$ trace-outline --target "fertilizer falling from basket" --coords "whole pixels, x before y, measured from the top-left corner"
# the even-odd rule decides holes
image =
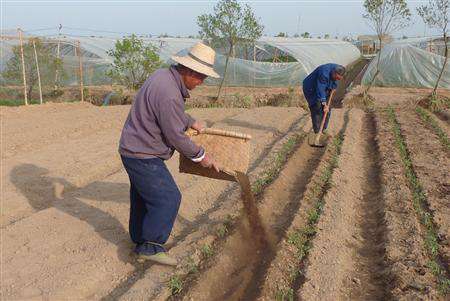
[[[248,219],[248,221],[256,242],[258,243],[259,247],[268,246],[268,241],[266,231],[262,223],[259,213],[251,188],[250,182],[248,176],[245,174],[240,172],[236,172],[235,177],[241,188],[241,192],[244,209]]]

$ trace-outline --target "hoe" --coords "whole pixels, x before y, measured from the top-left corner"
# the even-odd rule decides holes
[[[322,144],[320,140],[325,123],[328,113],[329,112],[326,112],[323,117],[321,123],[319,131],[315,136],[314,140],[312,143],[310,140],[310,144],[311,146],[320,147],[324,147],[325,145],[323,142]],[[328,99],[327,105],[329,109],[331,106],[333,95],[334,97],[335,90],[332,90]]]

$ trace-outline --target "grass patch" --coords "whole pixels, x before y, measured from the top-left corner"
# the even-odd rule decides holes
[[[267,169],[252,185],[252,192],[256,195],[261,193],[265,187],[274,181],[280,172],[282,167],[289,157],[289,156],[293,151],[298,144],[307,134],[303,133],[301,134],[296,134],[288,139],[283,145],[280,151],[277,152],[274,160],[272,166]]]
[[[448,150],[450,150],[450,140],[449,138],[439,125],[438,123],[431,115],[428,111],[418,106],[417,105],[416,110],[416,111],[419,116],[423,121],[431,126],[436,134],[438,136],[441,143]]]
[[[0,99],[0,106],[21,106],[25,105],[25,103],[23,99],[20,100],[16,99]],[[40,104],[40,100],[36,99],[30,99],[32,100],[28,100],[28,104]]]
[[[201,249],[201,252],[204,258],[208,258],[214,255],[214,252],[212,246],[208,244],[204,244]]]
[[[440,265],[439,252],[439,241],[436,226],[433,221],[433,217],[428,207],[428,201],[421,184],[414,170],[410,154],[403,136],[401,132],[401,126],[397,119],[394,109],[390,106],[387,110],[388,117],[395,137],[395,143],[400,155],[408,185],[413,197],[413,206],[420,221],[426,230],[425,239],[425,247],[429,256],[430,261],[428,266],[437,279],[439,292],[444,295],[448,294],[450,291],[450,281],[444,268]]]
[[[435,94],[432,94],[420,100],[418,103],[421,106],[432,111],[433,112],[437,112],[450,108],[450,99],[444,96],[439,95]]]
[[[195,262],[193,258],[189,256],[187,259],[187,270],[188,274],[194,274],[198,272],[198,266]]]
[[[294,292],[292,288],[282,289],[280,288],[276,290],[275,296],[275,300],[278,301],[293,301],[294,299]]]
[[[183,283],[179,275],[174,275],[169,279],[168,283],[168,287],[172,295],[173,296],[178,294],[182,291],[183,287]]]
[[[349,99],[344,102],[345,106],[351,108],[357,108],[365,110],[370,110],[374,109],[375,105],[375,98],[369,94],[364,95],[364,93],[360,93],[353,96]]]

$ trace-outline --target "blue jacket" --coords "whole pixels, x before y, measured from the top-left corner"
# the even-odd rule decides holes
[[[313,106],[319,101],[325,103],[329,94],[331,90],[337,88],[337,82],[332,80],[331,74],[339,65],[331,63],[327,63],[318,67],[303,80],[303,89],[304,95],[309,105],[309,106]]]

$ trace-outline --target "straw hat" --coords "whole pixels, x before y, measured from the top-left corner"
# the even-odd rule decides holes
[[[211,48],[207,46],[202,43],[197,43],[190,49],[187,55],[183,56],[172,56],[172,60],[193,70],[202,74],[215,78],[221,77],[214,71],[213,67],[215,59],[215,51]]]

